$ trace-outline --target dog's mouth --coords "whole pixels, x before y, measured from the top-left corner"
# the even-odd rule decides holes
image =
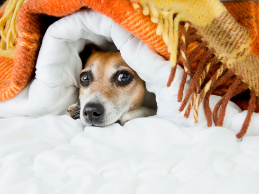
[[[101,127],[105,127],[111,125],[115,123],[121,124],[120,121],[120,119],[121,117],[118,118],[113,120],[108,121],[106,120],[105,122],[105,119],[99,120],[101,121],[96,121],[89,119],[81,118],[82,122],[87,126]]]
[[[102,123],[95,123],[91,121],[89,122],[83,122],[86,126],[101,127],[105,127],[113,124],[114,123],[119,123],[120,124],[119,120],[117,120],[117,121],[109,123],[104,123],[106,124]]]

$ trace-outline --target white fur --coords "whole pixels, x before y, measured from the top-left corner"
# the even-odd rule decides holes
[[[122,115],[120,119],[120,124],[123,125],[128,121],[132,120],[132,119],[144,117],[152,116],[156,114],[156,110],[146,107],[142,106],[138,108],[138,109],[130,111]]]
[[[99,103],[103,105],[104,109],[104,119],[102,123],[100,123],[100,126],[105,126],[113,123],[119,120],[120,117],[125,113],[127,113],[130,107],[126,105],[127,106],[120,106],[119,108],[113,103],[107,99],[99,92],[97,92],[87,97],[86,95],[80,95],[80,105],[81,103],[80,117],[82,121],[85,125],[92,125],[92,124],[87,122],[84,117],[83,114],[83,110],[86,104],[91,103]]]

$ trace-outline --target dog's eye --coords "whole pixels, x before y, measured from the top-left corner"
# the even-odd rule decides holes
[[[88,75],[84,75],[81,77],[81,81],[84,83],[90,82]]]
[[[133,76],[130,72],[123,70],[124,71],[119,71],[115,74],[114,78],[114,82],[120,86],[123,86],[128,84],[133,80]]]
[[[130,80],[131,76],[130,74],[126,73],[123,73],[119,74],[117,81],[121,82],[122,80],[124,82]]]
[[[93,79],[92,80],[92,76],[91,72],[83,72],[80,76],[80,84],[83,86],[88,86]]]

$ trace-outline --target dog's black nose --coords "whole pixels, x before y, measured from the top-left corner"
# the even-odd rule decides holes
[[[100,122],[101,119],[103,115],[104,109],[104,108],[101,104],[93,103],[90,103],[86,104],[83,111],[83,115],[86,120],[90,120],[93,124]]]

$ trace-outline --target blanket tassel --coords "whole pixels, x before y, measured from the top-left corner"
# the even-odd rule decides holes
[[[171,72],[167,83],[167,87],[170,87],[174,79],[176,71],[177,65],[175,67],[171,68]]]
[[[222,98],[223,99],[221,103],[218,119],[217,117],[217,124],[215,121],[216,126],[222,126],[224,121],[227,105],[229,101],[235,94],[240,84],[241,84],[242,78],[243,77],[239,76],[230,87],[227,92]]]
[[[203,57],[200,61],[198,65],[195,73],[193,77],[189,88],[181,105],[179,109],[180,112],[182,112],[187,104],[191,95],[192,95],[192,93],[195,95],[194,93],[195,89],[197,90],[196,86],[199,84],[199,80],[200,76],[201,78],[203,77],[199,75],[201,75],[208,59],[208,57],[213,53],[210,51],[205,54],[207,55]]]
[[[196,101],[196,105],[194,111],[195,112],[196,112],[198,118],[198,114],[199,105],[204,97],[204,101],[203,104],[204,108],[204,112],[207,122],[207,126],[210,127],[212,126],[212,112],[210,108],[209,101],[210,96],[215,89],[220,85],[221,85],[231,78],[233,76],[233,72],[229,70],[226,70],[226,73],[221,76],[211,87],[207,93],[205,93],[205,87],[200,94],[198,101],[197,103]],[[197,119],[196,124],[198,121],[198,119]],[[205,95],[205,98],[204,96]]]
[[[184,88],[187,78],[187,75],[188,73],[191,74],[191,70],[190,66],[188,62],[187,55],[186,40],[186,36],[189,25],[189,23],[186,23],[183,29],[180,41],[180,57],[182,60],[182,65],[184,69],[184,70],[181,82],[179,87],[178,96],[178,102],[180,102],[182,101]]]
[[[257,102],[256,97],[256,95],[254,90],[251,90],[250,93],[250,97],[248,111],[246,118],[242,126],[242,128],[238,134],[235,136],[240,139],[241,138],[245,135],[249,126],[249,124],[251,120],[252,115],[256,107],[256,100]]]

